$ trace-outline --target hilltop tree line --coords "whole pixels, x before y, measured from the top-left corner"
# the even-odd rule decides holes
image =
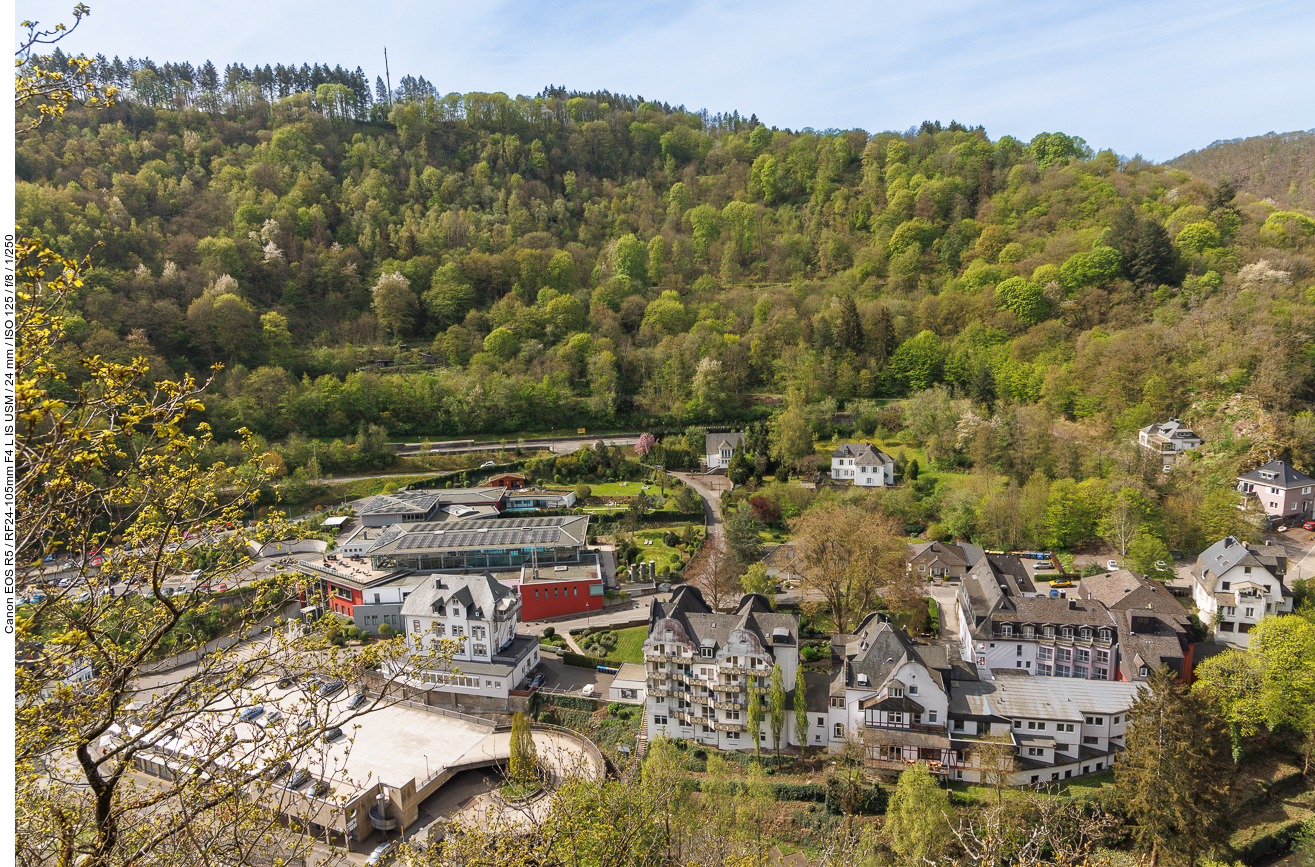
[[[225,365],[205,415],[221,440],[244,426],[264,436],[352,436],[367,424],[410,437],[636,423],[682,425],[767,417],[777,396],[794,393],[802,407],[853,406],[945,385],[985,410],[1038,405],[1053,419],[1093,420],[1122,431],[1213,398],[1245,391],[1274,413],[1280,442],[1312,396],[1312,218],[1239,193],[1230,182],[1120,158],[1064,133],[991,140],[982,128],[933,122],[902,132],[779,130],[735,113],[714,116],[640,98],[550,86],[536,97],[440,93],[421,77],[405,76],[394,90],[341,67],[199,65],[97,59],[94,75],[123,89],[117,106],[93,114],[73,108],[60,120],[18,137],[16,161],[18,222],[68,256],[92,252],[96,267],[74,299],[60,365],[74,388],[84,376],[76,357],[147,358],[154,379]]]

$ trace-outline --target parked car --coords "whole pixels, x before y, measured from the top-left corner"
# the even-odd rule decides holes
[[[1159,572],[1168,572],[1168,566],[1165,561],[1156,561],[1154,565],[1154,571]]]
[[[268,768],[265,773],[265,778],[269,781],[274,781],[279,779],[287,774],[291,771],[291,766],[289,762],[285,761],[279,761]]]
[[[332,789],[330,785],[327,781],[321,780],[315,784],[311,794],[315,797],[323,797],[331,793]]]
[[[492,461],[487,461],[481,464],[481,468],[486,468],[496,466],[496,463]]]
[[[1037,571],[1052,570],[1054,569],[1053,563],[1048,560],[1041,560],[1037,562],[1036,567],[1035,567]]]
[[[257,721],[260,725],[265,726],[276,724],[283,719],[283,714],[277,710],[273,710]]]
[[[313,720],[309,718],[304,718],[297,724],[297,730],[299,733],[304,732],[312,728],[314,724]]]
[[[363,691],[357,694],[348,702],[347,707],[350,710],[354,710],[360,707],[368,701],[368,695]]]
[[[1280,525],[1274,529],[1274,532],[1279,533],[1283,533],[1287,532],[1288,528],[1286,525]]]
[[[295,685],[295,680],[291,677],[282,677],[277,683],[277,687],[285,690],[290,688]]]
[[[389,841],[380,844],[372,851],[366,863],[368,867],[375,867],[375,865],[384,865],[393,861],[396,856],[397,848],[394,841]]]
[[[1315,521],[1308,521],[1302,524],[1303,529],[1311,531],[1315,531]]]
[[[1119,569],[1119,566],[1117,560],[1111,559],[1106,562],[1106,568],[1110,571],[1115,571]]]
[[[672,588],[672,584],[664,582],[658,585],[656,589],[660,592],[669,592]]]
[[[320,696],[326,698],[331,697],[344,689],[345,685],[340,681],[335,680],[325,684],[320,688],[319,692]]]
[[[289,781],[287,787],[291,789],[298,789],[310,782],[312,778],[309,772],[303,769],[298,769]]]
[[[1064,580],[1066,581],[1060,581],[1052,582],[1051,585],[1052,588],[1068,588],[1073,586],[1073,583],[1070,581]]]
[[[535,689],[541,688],[547,679],[544,674],[541,673],[534,676],[530,682],[530,688]]]
[[[331,742],[343,736],[342,728],[335,726],[327,729],[324,733],[324,740],[327,742]]]
[[[263,706],[255,706],[247,710],[240,714],[239,719],[245,722],[249,722],[253,721],[264,713],[264,709]]]

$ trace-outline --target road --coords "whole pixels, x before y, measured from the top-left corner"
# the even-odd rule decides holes
[[[547,450],[555,452],[572,452],[584,445],[591,445],[601,439],[606,445],[631,446],[638,444],[639,433],[598,436],[581,436],[554,438],[478,442],[470,445],[448,446],[440,442],[431,443],[431,454],[458,454],[471,452],[492,451],[514,448],[519,445],[528,450]],[[422,444],[415,443],[389,444],[399,446],[398,455],[413,455],[420,453]]]
[[[670,474],[693,488],[704,500],[705,526],[710,542],[720,549],[724,546],[724,533],[719,508],[721,491],[733,489],[733,484],[726,476],[694,474],[686,472],[671,472]]]

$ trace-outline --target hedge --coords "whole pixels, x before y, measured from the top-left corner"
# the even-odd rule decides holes
[[[596,700],[565,695],[539,694],[544,696],[541,701],[545,704],[549,704],[563,709],[593,712],[597,710]]]
[[[1235,849],[1240,861],[1250,864],[1269,854],[1286,850],[1303,830],[1304,820],[1294,819],[1277,825],[1273,830],[1257,835]]]
[[[565,664],[574,666],[594,669],[601,665],[608,666],[613,666],[616,664],[615,660],[610,660],[603,658],[579,654],[570,652],[562,653],[562,659]]]

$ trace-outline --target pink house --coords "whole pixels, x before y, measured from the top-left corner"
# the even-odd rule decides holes
[[[1308,520],[1315,502],[1315,480],[1280,461],[1271,461],[1258,468],[1238,477],[1238,491],[1244,495],[1244,502],[1252,496],[1256,498],[1260,507],[1271,517],[1292,520]]]

